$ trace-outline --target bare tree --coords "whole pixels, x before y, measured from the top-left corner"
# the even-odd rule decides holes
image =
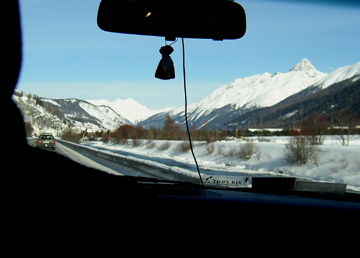
[[[328,133],[328,128],[329,128],[331,124],[326,115],[322,114],[313,113],[313,114],[304,119],[304,121],[300,124],[301,134],[304,135],[310,136],[312,140],[312,144],[322,145],[327,133]]]
[[[334,120],[335,124],[334,128],[338,138],[340,139],[343,146],[349,146],[351,140],[352,140],[358,137],[358,135],[355,135],[356,130],[356,126],[360,123],[359,119],[357,119],[356,114],[351,110],[338,110],[334,112]]]
[[[290,162],[297,163],[301,165],[306,164],[308,161],[313,160],[317,160],[318,149],[312,143],[312,138],[309,136],[304,136],[299,135],[295,136],[291,136],[290,142],[285,145],[285,159]]]

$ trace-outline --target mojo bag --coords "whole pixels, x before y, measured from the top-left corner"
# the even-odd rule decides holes
[[[159,63],[155,73],[155,77],[161,79],[166,80],[175,78],[175,74],[173,62],[170,56],[170,55],[173,51],[173,49],[170,45],[166,45],[166,46],[161,47],[159,51],[162,55],[162,57]]]

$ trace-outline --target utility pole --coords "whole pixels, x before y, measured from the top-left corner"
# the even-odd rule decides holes
[[[236,124],[236,140],[238,137],[238,121]]]
[[[333,146],[333,113],[331,116],[331,136],[332,134],[331,141],[331,146]]]
[[[296,129],[295,124],[296,124],[295,121],[295,116],[293,116],[293,130],[295,130]]]
[[[218,137],[218,125],[217,123],[216,136],[216,140],[218,141],[219,140]]]

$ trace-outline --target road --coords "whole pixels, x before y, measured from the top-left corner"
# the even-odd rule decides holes
[[[57,153],[66,157],[80,164],[106,172],[111,174],[120,175],[134,176],[145,177],[149,177],[168,180],[179,180],[175,177],[170,174],[166,174],[159,172],[155,171],[151,171],[149,168],[145,169],[140,167],[135,167],[128,164],[116,161],[112,161],[100,158],[92,155],[88,153],[82,153],[78,151],[72,149],[57,141],[55,150],[49,149],[45,149],[45,150]],[[28,138],[28,143],[31,147],[35,147],[37,139],[35,138]],[[156,168],[152,169],[156,171]]]
[[[109,164],[105,165],[100,163],[105,163],[100,161],[96,161],[87,157],[82,154],[71,149],[65,146],[58,142],[56,144],[56,149],[54,150],[50,149],[46,149],[46,150],[56,152],[56,153],[64,156],[76,162],[86,166],[89,167],[104,171],[105,172],[117,175],[128,175],[129,173],[133,174],[129,171],[129,169],[118,164]],[[28,139],[28,143],[31,147],[35,147],[36,141],[35,137],[34,139],[30,138],[32,139]]]

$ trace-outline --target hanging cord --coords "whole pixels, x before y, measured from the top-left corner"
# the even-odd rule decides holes
[[[177,42],[178,40],[177,36],[175,40],[175,41],[170,44],[170,46]],[[165,45],[167,45],[167,41],[165,37]]]
[[[183,74],[184,86],[185,104],[185,119],[187,131],[188,136],[190,145],[190,149],[195,162],[196,166],[199,176],[201,184],[203,189],[205,201],[207,200],[205,188],[203,182],[198,164],[193,150],[190,132],[188,124],[187,111],[187,101],[186,82],[185,63],[185,55],[184,38],[182,38],[182,43],[183,61]]]

